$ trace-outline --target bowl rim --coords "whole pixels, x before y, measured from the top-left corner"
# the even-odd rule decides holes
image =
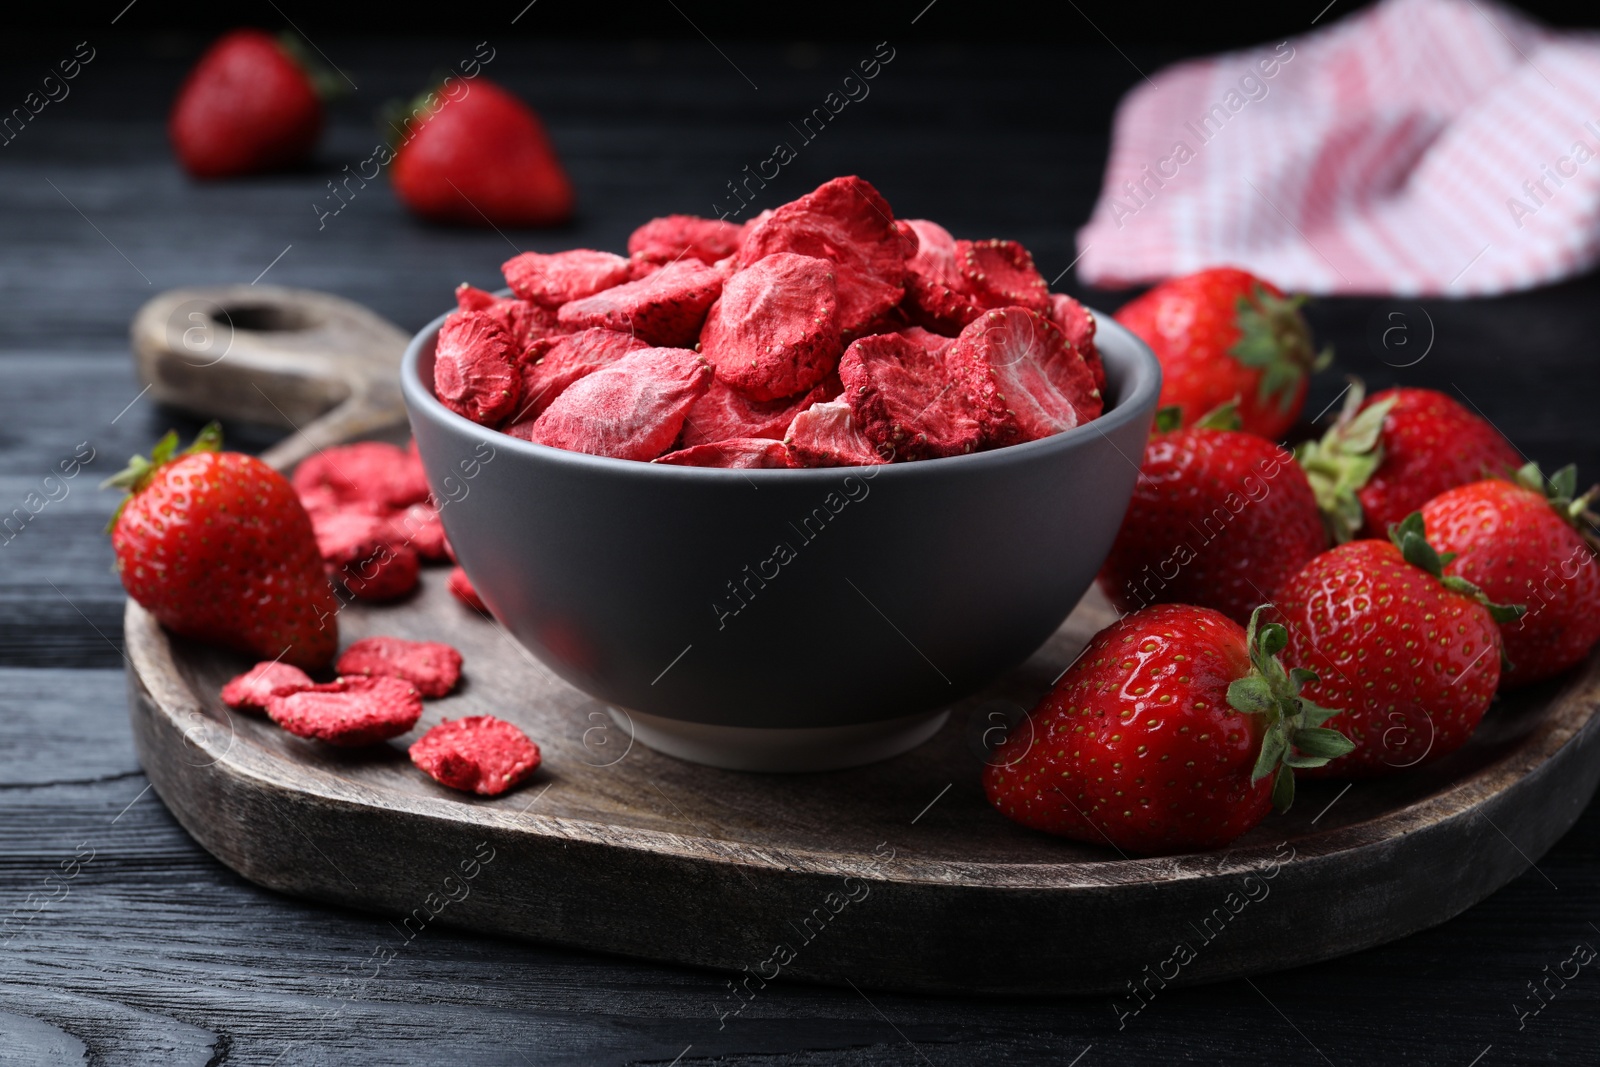
[[[804,468],[715,468],[667,464],[594,455],[529,442],[475,422],[448,409],[421,379],[419,368],[423,346],[434,340],[452,309],[441,314],[420,329],[407,345],[400,371],[402,393],[409,412],[439,421],[497,449],[505,448],[530,460],[562,464],[599,475],[632,476],[682,482],[794,483],[835,479],[851,475],[873,480],[885,473],[895,479],[935,477],[942,472],[974,472],[1025,462],[1056,451],[1071,451],[1096,433],[1114,445],[1110,433],[1153,410],[1162,385],[1162,370],[1156,355],[1142,339],[1102,311],[1087,308],[1095,317],[1098,338],[1107,329],[1131,352],[1130,383],[1125,396],[1096,419],[1045,438],[963,455],[876,465]],[[1134,457],[1125,457],[1137,467]]]

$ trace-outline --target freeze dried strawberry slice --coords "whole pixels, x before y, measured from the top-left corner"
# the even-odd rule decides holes
[[[313,685],[313,680],[300,668],[278,661],[259,662],[248,671],[231,679],[221,690],[221,698],[225,704],[237,709],[265,710],[271,697],[285,695]]]
[[[451,571],[448,581],[448,588],[452,595],[477,611],[487,614],[488,610],[463,568],[457,566]]]
[[[423,710],[421,697],[412,685],[396,677],[341,677],[332,683],[312,686],[268,699],[267,713],[274,723],[296,736],[318,740],[341,747],[355,747],[373,744],[404,734],[415,726]]]
[[[1105,375],[1103,363],[1095,343],[1097,325],[1093,313],[1076,299],[1064,294],[1051,294],[1049,318],[1061,331],[1068,342],[1079,351],[1094,376],[1096,387],[1103,392],[1105,388]]]
[[[397,446],[381,442],[360,442],[355,444],[326,448],[302,461],[295,469],[291,482],[309,512],[365,502],[382,509],[401,508],[428,499],[429,487],[419,459],[415,454]]]
[[[409,545],[423,561],[437,562],[447,559],[446,540],[443,524],[437,508],[426,502],[415,504],[386,516],[389,528],[389,542],[393,545]]]
[[[776,253],[752,263],[728,279],[717,302],[712,306],[700,335],[701,351],[716,370],[717,377],[757,400],[769,401],[794,395],[812,387],[837,365],[841,350],[835,266],[828,260],[790,253]]]
[[[910,326],[897,331],[904,337],[916,343],[925,349],[929,354],[942,359],[955,339],[915,326]]]
[[[534,773],[542,761],[539,747],[514,725],[492,716],[471,716],[458,720],[446,720],[426,732],[409,750],[413,763],[439,783],[448,787],[485,796],[498,795],[521,783]]]
[[[781,468],[791,467],[788,449],[782,441],[765,438],[737,438],[691,446],[662,456],[652,461],[659,464],[738,469]]]
[[[842,400],[817,403],[797,415],[788,430],[784,443],[788,446],[792,460],[797,466],[816,467],[869,466],[887,462],[856,426],[850,406]]]
[[[548,308],[555,308],[625,282],[629,273],[629,260],[612,253],[583,249],[575,249],[552,254],[522,253],[503,263],[502,270],[508,284],[517,296]]]
[[[636,460],[650,460],[668,450],[681,431],[685,417],[696,400],[708,390],[714,375],[709,364],[697,354],[684,349],[652,348],[636,351],[569,386],[536,421],[517,423],[506,432],[534,443],[597,455]]]
[[[629,256],[629,275],[627,281],[638,281],[650,276],[666,265],[661,261],[647,258],[637,253]]]
[[[434,381],[436,396],[450,410],[482,425],[495,425],[516,408],[520,394],[521,380],[513,365],[520,348],[509,333],[491,313],[483,311],[458,311],[448,316],[439,332],[435,354]]]
[[[892,210],[876,188],[855,175],[833,179],[804,196],[782,206],[745,232],[739,254],[740,267],[747,267],[773,253],[788,252],[830,260],[836,265],[840,331],[844,337],[854,336],[903,299],[907,256],[915,250],[910,241],[894,227]]]
[[[980,414],[964,391],[949,378],[943,356],[900,334],[886,334],[864,338],[853,343],[841,359],[839,370],[846,400],[863,435],[883,453],[899,460],[945,457],[973,451],[980,445]]]
[[[1097,418],[1102,410],[1101,396],[1086,362],[1047,318],[1025,308],[1013,307],[990,311],[964,329],[945,357],[952,376],[980,407],[984,445],[996,447],[1043,438]]]
[[[354,507],[329,512],[313,513],[312,523],[319,550],[331,578],[341,581],[354,596],[364,600],[383,601],[396,599],[410,593],[419,582],[420,564],[417,552],[410,545],[393,543],[393,533],[387,516]]]
[[[413,641],[387,636],[373,636],[353,642],[338,659],[335,670],[342,676],[378,676],[398,678],[411,684],[425,698],[443,697],[455,688],[461,674],[462,656],[454,647],[440,642]]]
[[[660,263],[670,262],[688,256],[709,264],[734,254],[738,250],[741,232],[740,225],[720,220],[677,214],[653,219],[634,231],[628,241],[628,250],[631,255]]]
[[[620,285],[562,306],[557,320],[568,329],[599,327],[631,334],[650,344],[664,346],[691,346],[695,342],[707,312],[723,287],[721,272],[696,260],[682,260],[665,266],[641,280]]]
[[[536,343],[525,355],[519,367],[522,379],[522,403],[513,421],[519,422],[535,419],[571,384],[615,362],[630,352],[651,346],[630,334],[607,329],[591,328]]]
[[[715,380],[708,391],[692,406],[686,418],[681,440],[684,448],[737,438],[767,438],[782,440],[796,414],[817,402],[835,397],[842,391],[842,386],[831,386],[826,380],[800,396],[768,401],[756,401],[721,380]]]
[[[974,294],[969,291],[958,264],[956,240],[942,226],[927,220],[913,219],[898,221],[897,226],[917,240],[916,250],[907,263],[907,304],[918,321],[929,329],[955,334],[983,310]]]
[[[1019,242],[1003,240],[957,241],[956,246],[957,262],[967,289],[978,297],[978,301],[985,309],[1019,305],[1041,313],[1049,310],[1049,296],[1047,284],[1036,268],[1030,253]]]
[[[459,311],[481,311],[491,314],[510,335],[520,348],[525,348],[531,342],[547,336],[557,335],[561,332],[554,309],[543,307],[530,301],[500,297],[462,282],[456,291]]]

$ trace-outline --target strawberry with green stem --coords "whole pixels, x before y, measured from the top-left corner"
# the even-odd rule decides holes
[[[1600,487],[1579,496],[1576,467],[1567,466],[1546,479],[1535,462],[1519,468],[1513,480],[1488,479],[1452,489],[1425,503],[1421,512],[1429,539],[1455,557],[1444,567],[1447,574],[1470,581],[1493,600],[1526,602],[1528,610],[1520,619],[1500,625],[1509,664],[1501,680],[1502,687],[1531,683],[1560,673],[1582,662],[1600,638],[1600,572],[1591,540],[1596,517],[1587,510]]]
[[[134,456],[127,468],[104,483],[128,491],[108,526],[114,550],[116,569],[128,594],[175,634],[309,670],[327,666],[337,648],[337,602],[326,578],[308,515],[287,479],[255,457],[221,450],[221,429],[214,423],[206,427],[191,446],[179,453],[176,432],[164,436],[148,457]]]
[[[1294,452],[1312,485],[1331,537],[1340,544],[1355,537],[1381,538],[1390,527],[1444,491],[1485,478],[1508,473],[1523,464],[1519,454],[1492,425],[1441,392],[1416,388],[1393,388],[1366,398],[1363,384],[1353,377],[1339,419],[1320,440],[1301,443]]]
[[[1471,581],[1446,571],[1456,554],[1438,552],[1427,539],[1422,512],[1415,512],[1391,529],[1389,540],[1355,540],[1319,555],[1279,590],[1274,606],[1290,637],[1284,660],[1317,676],[1304,690],[1310,699],[1344,709],[1329,723],[1354,741],[1355,750],[1310,773],[1317,776],[1379,775],[1442,757],[1464,745],[1488,709],[1501,677],[1503,647],[1499,627],[1522,616],[1524,606],[1495,604]]]
[[[1163,282],[1125,305],[1115,315],[1116,320],[1146,341],[1161,362],[1164,377],[1159,403],[1181,407],[1186,425],[1233,398],[1238,396],[1243,430],[1278,441],[1284,437],[1303,409],[1310,373],[1331,363],[1331,350],[1317,353],[1301,309],[1303,296],[1288,297],[1268,282],[1237,268],[1219,266]]]
[[[1284,810],[1293,802],[1295,770],[1318,767],[1350,751],[1350,742],[1323,724],[1337,714],[1300,694],[1317,677],[1309,670],[1287,670],[1279,658],[1288,638],[1283,627],[1253,615],[1247,630],[1214,610],[1183,605],[1158,605],[1127,616],[1100,632],[1030,715],[1032,729],[1013,731],[991,757],[983,780],[989,800],[1002,814],[1032,828],[1129,852],[1155,854],[1220,847],[1257,825],[1274,805]]]

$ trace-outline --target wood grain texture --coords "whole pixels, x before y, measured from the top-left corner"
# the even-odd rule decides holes
[[[859,24],[866,47],[763,45],[737,39],[738,20],[680,4],[762,87],[754,92],[706,42],[506,43],[487,9],[471,37],[366,40],[326,33],[317,10],[284,9],[361,87],[336,106],[315,168],[200,187],[184,181],[167,155],[164,110],[203,38],[141,35],[141,4],[108,30],[86,9],[80,34],[0,40],[0,85],[13,105],[85,34],[101,55],[5,152],[0,174],[0,285],[9,314],[0,317],[0,488],[8,511],[77,443],[89,439],[101,458],[0,553],[0,907],[9,915],[86,839],[98,857],[0,953],[0,1051],[40,1048],[36,1020],[82,1043],[89,1063],[348,1064],[709,1064],[768,1067],[964,1064],[1434,1064],[1446,1067],[1589,1063],[1600,1044],[1600,982],[1589,967],[1523,1024],[1512,1009],[1584,939],[1600,947],[1600,806],[1593,805],[1533,869],[1447,924],[1368,951],[1254,980],[1167,990],[1121,1027],[1109,999],[912,997],[777,982],[721,1029],[730,972],[665,966],[433,926],[405,945],[388,917],[309,903],[249,884],[203,851],[145,787],[128,728],[120,628],[123,599],[101,531],[114,500],[90,487],[171,426],[192,434],[196,421],[141,399],[126,346],[128,320],[157,289],[202,284],[269,282],[339,293],[411,331],[439,313],[457,281],[496,285],[495,265],[517,248],[619,247],[640,218],[709,204],[877,40],[890,37],[901,52],[862,105],[852,105],[764,193],[777,203],[836,173],[860,172],[883,186],[899,212],[944,220],[960,235],[1022,238],[1050,278],[1065,269],[1102,173],[1112,105],[1140,74],[1085,24],[1073,39],[990,48],[928,43],[916,31],[937,17],[970,21],[976,10],[943,0],[917,26]],[[488,74],[536,103],[582,192],[581,218],[564,232],[453,232],[408,221],[381,180],[319,231],[310,204],[376,143],[370,116],[381,99],[404,98],[487,36],[502,50]],[[1425,301],[1438,343],[1415,367],[1391,366],[1369,327],[1417,304],[1377,299],[1315,301],[1313,326],[1371,386],[1425,385],[1476,401],[1532,459],[1600,472],[1600,437],[1593,434],[1600,277],[1485,301]],[[1134,64],[1152,74],[1175,55],[1115,36]],[[233,422],[229,443],[260,451],[278,435]],[[1314,382],[1308,414],[1334,400],[1344,383],[1333,373]],[[949,794],[915,825],[936,834]],[[809,34],[810,14],[794,12],[795,37]],[[1114,308],[1125,295],[1100,292],[1090,302]],[[1504,823],[1506,853],[1527,843]],[[397,953],[375,976],[368,961]]]
[[[1029,832],[1002,819],[983,798],[976,738],[994,701],[1030,707],[1112,613],[1095,594],[1023,669],[961,705],[934,741],[891,761],[836,773],[776,776],[719,771],[652,753],[610,722],[603,705],[556,679],[495,624],[456,602],[435,569],[422,593],[400,606],[348,606],[341,614],[342,641],[378,634],[450,642],[467,660],[462,690],[431,705],[414,733],[366,752],[339,752],[295,739],[257,717],[228,710],[215,694],[248,660],[171,638],[136,604],[126,614],[133,724],[141,761],[164,802],[205,847],[248,878],[285,892],[460,926],[642,957],[875,988],[988,995],[1111,994],[1185,942],[1199,958],[1165,976],[1173,986],[1264,973],[1354,951],[1444,921],[1520,874],[1578,818],[1600,779],[1600,658],[1569,680],[1504,699],[1463,751],[1408,774],[1359,783],[1343,796],[1341,783],[1317,783],[1288,816],[1272,818],[1224,851],[1142,860]],[[440,789],[410,766],[403,749],[439,719],[489,713],[520,724],[545,750],[545,765],[529,787],[491,801]],[[447,885],[465,893],[458,866],[481,847],[524,894],[438,906]]]

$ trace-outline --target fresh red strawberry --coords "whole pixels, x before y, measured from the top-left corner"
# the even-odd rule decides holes
[[[537,226],[558,224],[570,217],[574,199],[571,183],[550,145],[539,117],[518,98],[481,77],[467,84],[468,92],[455,99],[427,93],[396,126],[401,138],[392,166],[392,179],[397,196],[414,213],[430,220],[478,226]]]
[[[1330,534],[1340,543],[1353,537],[1382,538],[1390,527],[1442,492],[1486,478],[1508,474],[1523,464],[1518,453],[1493,426],[1441,392],[1416,388],[1391,388],[1364,400],[1364,386],[1353,378],[1340,418],[1321,440],[1299,444],[1295,452],[1318,496]]]
[[[130,492],[109,526],[118,570],[127,593],[174,633],[306,669],[326,667],[337,647],[337,603],[327,581],[310,520],[288,480],[253,456],[220,451],[221,434],[214,423],[185,451],[176,455],[177,435],[169,432],[155,447],[150,458],[134,457],[127,469],[106,482]]]
[[[1114,318],[1147,342],[1160,360],[1164,377],[1159,403],[1181,407],[1185,424],[1238,397],[1243,429],[1278,441],[1287,433],[1303,408],[1309,375],[1330,357],[1315,355],[1310,331],[1300,311],[1301,297],[1286,298],[1278,288],[1238,268],[1211,268],[1163,282],[1121,308]]]
[[[1319,555],[1279,591],[1275,605],[1290,634],[1285,661],[1315,673],[1320,680],[1305,687],[1308,698],[1343,709],[1329,724],[1354,741],[1356,750],[1313,773],[1331,776],[1379,775],[1438,758],[1463,746],[1487,710],[1500,678],[1502,647],[1497,623],[1516,619],[1524,609],[1492,604],[1472,582],[1443,572],[1452,555],[1440,555],[1426,540],[1422,513],[1414,513],[1392,528],[1390,540],[1357,540]]]
[[[1528,610],[1517,622],[1502,625],[1501,632],[1509,665],[1502,673],[1501,685],[1521,685],[1553,676],[1581,662],[1600,638],[1600,567],[1595,567],[1595,554],[1578,529],[1594,491],[1576,499],[1576,467],[1565,467],[1546,481],[1536,464],[1529,464],[1517,472],[1517,481],[1487,480],[1451,489],[1423,505],[1422,514],[1430,542],[1456,557],[1446,564],[1445,572],[1471,581],[1493,600],[1524,603]]]
[[[260,172],[294,165],[309,157],[323,125],[323,111],[316,86],[294,51],[279,39],[257,30],[240,28],[217,40],[202,56],[181,87],[169,119],[169,135],[182,165],[195,178],[214,178]]]
[[[1238,416],[1230,404],[1189,429],[1176,428],[1177,409],[1165,408],[1157,415],[1157,430],[1147,444],[1133,498],[1098,581],[1117,608],[1128,612],[1152,603],[1184,603],[1213,608],[1243,624],[1256,606],[1269,601],[1278,587],[1328,546],[1313,490],[1291,455],[1266,438],[1237,431]]]
[[[1030,827],[1127,852],[1168,853],[1220,847],[1257,825],[1274,804],[1285,810],[1293,800],[1295,768],[1315,768],[1351,750],[1349,741],[1321,724],[1335,714],[1298,695],[1301,687],[1316,677],[1305,671],[1286,672],[1276,655],[1287,641],[1283,626],[1251,620],[1248,631],[1213,610],[1183,605],[1158,605],[1125,617],[1100,632],[1030,715],[990,756],[983,783],[990,801],[1003,814]]]

